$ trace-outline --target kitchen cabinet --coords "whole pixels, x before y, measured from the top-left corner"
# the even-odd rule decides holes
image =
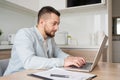
[[[6,59],[10,58],[11,55],[11,51],[12,45],[0,45],[0,59]]]
[[[30,0],[30,1],[29,0],[0,0],[0,4],[2,7],[11,10],[11,11],[16,11],[16,12],[19,12],[21,14],[23,13],[23,14],[28,14],[28,15],[31,15],[35,17],[37,15],[38,8],[37,7],[38,5],[37,5],[37,1],[36,0],[34,1],[34,0]],[[33,4],[32,1],[33,1]],[[36,1],[36,2],[35,2]]]
[[[67,1],[65,2],[66,6],[65,8],[61,9],[60,10],[61,14],[63,11],[64,13],[69,12],[75,12],[73,11],[78,12],[80,11],[81,12],[87,11],[88,12],[92,10],[96,11],[94,10],[98,9],[97,10],[102,8],[105,9],[107,2],[106,0],[102,0],[102,2],[100,3],[93,4],[83,5],[77,6],[67,7]]]
[[[59,9],[63,9],[66,8],[66,0],[56,0],[58,1],[54,0],[5,0],[7,1],[14,4],[28,9],[32,10],[36,12],[38,12],[40,8],[42,8],[44,6],[51,6],[59,10]]]
[[[57,9],[58,10],[65,9],[66,7],[66,0],[39,0],[39,5],[40,3],[39,8],[40,8],[44,6],[51,6]]]
[[[5,50],[7,49],[3,50],[0,50],[0,59],[6,59],[10,58],[11,52],[11,50],[9,49]]]
[[[67,9],[67,0],[56,0],[58,1],[54,0],[6,0],[6,1],[14,4],[28,9],[38,12],[39,9],[44,6],[51,6],[57,9],[58,10],[62,10]],[[100,5],[98,4],[102,5],[100,4],[105,4],[105,0],[101,0],[101,3],[96,3],[95,6],[96,4]],[[90,7],[90,6],[94,6],[94,5],[95,4],[90,4],[91,5],[89,6],[88,6],[89,4],[88,5],[82,5],[82,7],[85,7],[86,6]],[[71,8],[75,8],[73,7],[68,7]],[[79,7],[78,5],[77,7]],[[78,2],[78,4],[79,4],[79,3]],[[96,7],[97,7],[98,6],[96,6]]]
[[[29,9],[37,12],[39,9],[39,0],[5,0],[16,5]]]

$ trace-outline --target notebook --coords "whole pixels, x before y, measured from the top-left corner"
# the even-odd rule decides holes
[[[97,52],[93,61],[94,62],[86,62],[86,64],[81,67],[78,67],[80,68],[73,66],[67,67],[64,69],[68,70],[77,71],[90,72],[92,71],[99,61],[102,53],[106,44],[108,37],[105,35],[104,35],[102,40],[100,44],[100,46]]]
[[[63,68],[54,68],[44,71],[37,72],[35,73],[29,74],[27,75],[35,77],[45,80],[90,80],[96,77],[97,75],[89,73],[77,72],[70,71],[66,70]]]

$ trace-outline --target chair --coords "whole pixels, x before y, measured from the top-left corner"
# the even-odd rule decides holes
[[[9,61],[9,59],[2,59],[4,60],[0,60],[0,77],[3,76],[4,73],[8,65]]]

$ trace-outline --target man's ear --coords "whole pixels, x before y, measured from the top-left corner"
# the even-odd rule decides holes
[[[40,19],[39,24],[44,25],[45,25],[45,20],[44,19]]]

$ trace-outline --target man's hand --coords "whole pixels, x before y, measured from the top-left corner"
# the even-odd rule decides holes
[[[77,67],[80,67],[86,63],[85,59],[81,57],[76,57],[70,56],[66,58],[64,62],[64,67],[67,67],[73,65]]]

